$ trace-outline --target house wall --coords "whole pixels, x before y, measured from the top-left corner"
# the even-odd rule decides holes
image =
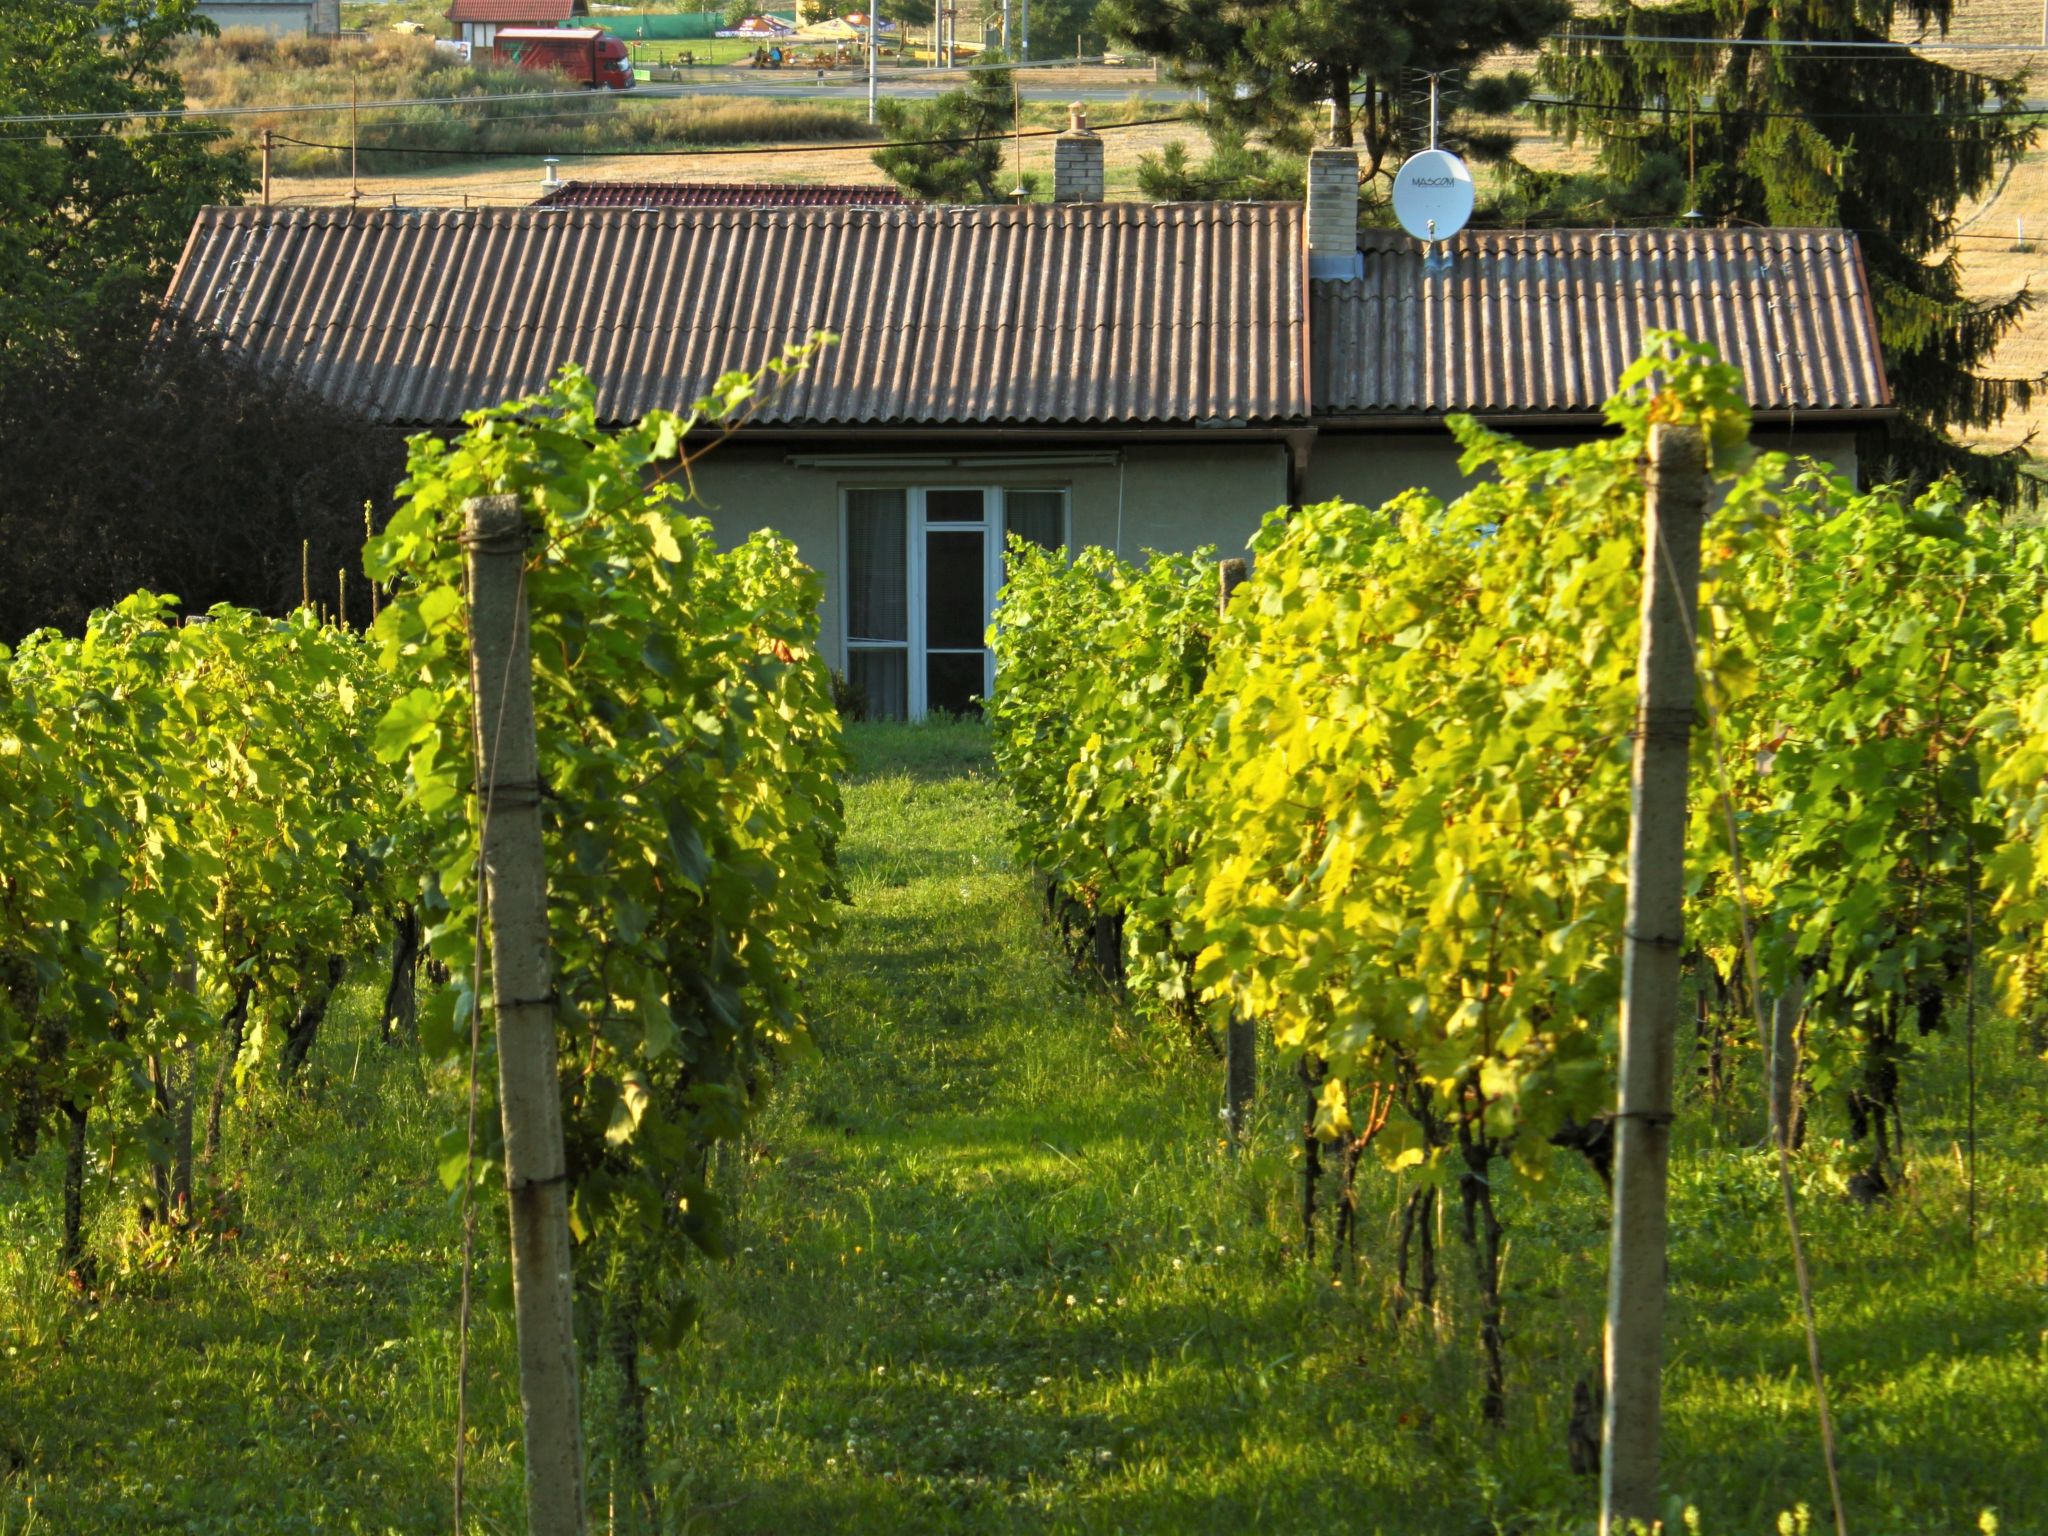
[[[224,30],[236,28],[256,28],[275,36],[303,35],[312,30],[313,14],[312,0],[203,0],[197,10]]]
[[[1458,471],[1458,447],[1447,432],[1387,433],[1337,433],[1325,431],[1315,439],[1304,485],[1304,501],[1311,504],[1336,499],[1377,507],[1408,488],[1422,488],[1446,500],[1461,494],[1473,481]],[[1758,450],[1787,452],[1832,463],[1838,471],[1856,480],[1858,467],[1854,433],[1847,429],[1791,431],[1773,427],[1756,430],[1752,440]],[[1526,433],[1526,439],[1544,447],[1588,440],[1589,433]]]
[[[774,529],[795,541],[801,558],[825,579],[820,648],[833,667],[845,665],[839,580],[842,492],[857,487],[1002,485],[1011,488],[1065,488],[1069,494],[1070,544],[1106,546],[1131,559],[1147,548],[1180,552],[1214,544],[1223,554],[1240,553],[1266,513],[1287,500],[1287,466],[1284,446],[1276,442],[1223,444],[1173,443],[1108,449],[1077,446],[1072,452],[1107,453],[1116,462],[1083,464],[1033,463],[1031,451],[983,447],[1011,461],[999,466],[877,465],[873,468],[808,467],[790,462],[791,454],[844,452],[728,444],[707,456],[694,472],[697,494],[721,544],[732,545],[760,528]],[[877,449],[876,460],[907,460],[915,452]]]

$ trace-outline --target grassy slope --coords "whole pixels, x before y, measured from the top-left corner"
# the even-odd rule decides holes
[[[729,1532],[1543,1532],[1587,1527],[1592,1492],[1562,1471],[1562,1417],[1571,1382],[1597,1349],[1605,1212],[1589,1176],[1560,1166],[1552,1199],[1510,1199],[1511,1427],[1495,1438],[1475,1429],[1463,1252],[1446,1232],[1452,1293],[1441,1332],[1388,1312],[1390,1178],[1364,1188],[1359,1266],[1339,1283],[1300,1264],[1280,1112],[1246,1170],[1226,1165],[1215,1144],[1214,1071],[1180,1044],[1123,1028],[1104,1001],[1062,980],[1025,881],[1001,856],[1001,802],[975,728],[860,728],[846,857],[857,906],[814,987],[822,1054],[797,1066],[726,1176],[741,1200],[740,1256],[704,1276],[705,1327],[659,1371],[652,1419],[669,1529]],[[141,1268],[97,1311],[81,1310],[51,1281],[56,1171],[46,1159],[0,1188],[0,1532],[433,1531],[445,1527],[456,1228],[429,1167],[453,1090],[375,1047],[359,992],[319,1050],[310,1097],[266,1106],[233,1126],[242,1237],[160,1273]],[[1810,1168],[1806,1206],[1853,1519],[1858,1536],[1975,1530],[1980,1508],[1997,1506],[2007,1533],[2048,1529],[2039,1426],[2048,1402],[2042,1074],[2000,1027],[1986,1032],[1985,1206],[1991,1228],[1973,1279],[1958,1240],[1960,1190],[1949,1149],[1960,1101],[1959,1050],[1944,1043],[1907,1108],[1921,1154],[1914,1191],[1891,1209],[1854,1211]],[[1824,1496],[1770,1168],[1693,1109],[1675,1183],[1668,1484],[1704,1510],[1707,1532],[1766,1532],[1783,1506]],[[487,1316],[478,1345],[473,1484],[480,1532],[514,1529],[516,1444],[506,1323]]]

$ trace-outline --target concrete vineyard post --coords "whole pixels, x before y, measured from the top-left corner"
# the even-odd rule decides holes
[[[556,1008],[552,979],[527,613],[523,583],[528,531],[516,496],[476,497],[466,504],[473,722],[478,769],[476,790],[484,814],[481,843],[511,1236],[511,1259],[523,1418],[529,1529],[533,1536],[580,1536],[584,1528],[582,1453],[571,1301],[571,1247],[566,1212],[566,1168],[557,1081]]]
[[[1234,1149],[1241,1143],[1247,1117],[1256,1092],[1256,1027],[1254,1021],[1233,1015],[1226,1025],[1226,1075],[1225,1116],[1231,1143]],[[1232,593],[1248,578],[1246,562],[1241,557],[1219,561],[1219,620],[1226,617]]]
[[[1659,423],[1651,427],[1626,904],[1619,1079],[1606,1334],[1600,1529],[1608,1534],[1657,1520],[1662,1332],[1666,1280],[1667,1186],[1676,1030],[1681,972],[1688,753],[1695,698],[1694,645],[1705,485],[1705,441],[1699,429]]]

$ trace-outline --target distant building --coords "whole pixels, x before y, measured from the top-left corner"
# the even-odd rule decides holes
[[[654,209],[697,207],[745,207],[750,208],[847,206],[870,207],[903,206],[907,200],[901,191],[893,186],[778,183],[720,183],[569,181],[535,199],[535,207]]]
[[[469,43],[472,49],[488,53],[500,28],[555,28],[589,15],[586,0],[454,0],[446,14],[454,39]]]
[[[223,30],[253,28],[275,36],[318,34],[332,35],[339,30],[339,0],[201,0],[197,10]]]

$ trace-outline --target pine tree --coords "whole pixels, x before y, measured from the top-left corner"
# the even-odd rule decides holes
[[[1986,378],[1977,369],[2033,303],[2025,293],[1987,303],[1967,298],[1951,239],[1959,206],[1985,190],[2025,152],[2036,132],[2023,111],[2019,81],[1970,72],[1886,44],[1898,16],[1945,29],[1954,0],[1693,0],[1650,6],[1611,0],[1608,10],[1575,23],[1576,37],[1545,53],[1541,78],[1566,103],[1549,113],[1568,135],[1596,142],[1611,210],[1674,219],[1690,208],[1710,223],[1845,227],[1859,234],[1893,393],[1908,421],[1894,447],[1908,467],[1924,470],[1958,462],[1941,433],[1985,426],[2029,402],[2040,380]]]
[[[1012,72],[1005,68],[974,72],[968,89],[948,92],[923,105],[885,98],[877,104],[881,127],[892,144],[873,153],[873,161],[907,193],[919,200],[957,204],[1006,202],[1018,176],[1004,170],[1007,137],[1014,128],[1016,107]]]
[[[1314,135],[1312,117],[1326,110],[1328,142],[1360,149],[1364,178],[1390,177],[1406,154],[1426,145],[1428,126],[1426,71],[1456,73],[1457,104],[1473,113],[1499,113],[1527,95],[1526,77],[1476,77],[1477,66],[1502,48],[1531,48],[1570,14],[1567,0],[1245,0],[1223,7],[1206,0],[1106,0],[1098,16],[1112,37],[1170,60],[1178,77],[1204,91],[1213,137],[1221,144],[1254,133],[1278,149],[1303,151]],[[1511,135],[1461,130],[1448,116],[1441,142],[1481,161],[1503,159],[1513,150]]]

